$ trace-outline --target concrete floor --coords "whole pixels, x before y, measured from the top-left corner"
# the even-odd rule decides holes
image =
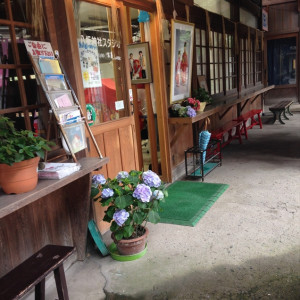
[[[300,105],[293,105],[294,115],[283,125],[279,123],[271,124],[269,112],[263,118],[263,129],[255,128],[249,131],[249,139],[241,145],[235,140],[223,150],[223,166],[215,170],[205,178],[205,182],[230,184],[228,188],[195,227],[189,227],[165,224],[149,224],[148,253],[138,260],[130,262],[119,262],[103,256],[90,244],[88,248],[88,256],[85,261],[73,264],[66,272],[70,300],[131,299],[153,299],[158,300],[179,299],[300,299]],[[46,288],[47,299],[56,299],[55,286],[52,284]],[[103,237],[108,245],[111,241],[108,233]]]

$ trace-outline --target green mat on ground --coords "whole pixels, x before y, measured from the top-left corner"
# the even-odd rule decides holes
[[[166,201],[161,203],[161,211],[159,212],[160,218],[160,223],[165,223],[189,226],[195,226],[197,223],[204,215],[218,198],[222,195],[229,185],[225,184],[219,184],[198,182],[186,181],[177,181],[167,188],[169,196],[164,200]]]

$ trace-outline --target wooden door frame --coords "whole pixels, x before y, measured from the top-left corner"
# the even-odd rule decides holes
[[[134,0],[130,1],[125,1],[119,0],[117,1],[124,4],[121,7],[121,15],[126,19],[125,23],[126,25],[127,33],[123,34],[125,41],[128,45],[130,41],[130,16],[127,8],[134,8],[146,11],[149,11],[150,19],[151,52],[152,54],[151,58],[154,89],[156,102],[157,118],[159,138],[159,142],[161,157],[162,180],[168,182],[172,182],[172,174],[170,148],[169,135],[168,114],[167,86],[165,80],[165,67],[164,56],[161,38],[159,31],[159,23],[162,21],[157,17],[156,6],[154,11],[149,9],[148,5],[150,1],[143,2]],[[136,91],[135,87],[132,87],[134,99],[134,105],[136,126],[137,130],[136,134],[137,138],[137,144],[140,146],[141,142],[138,119]],[[138,149],[139,161],[142,167],[142,152],[141,147]],[[130,73],[129,62],[126,63],[128,78]]]
[[[138,0],[126,1],[119,0],[115,2],[120,10],[121,23],[129,25],[125,4],[135,3],[135,8],[143,10],[150,10],[150,24],[152,48],[153,60],[152,58],[153,74],[153,79],[157,109],[157,115],[161,157],[162,179],[167,182],[172,182],[172,176],[170,152],[167,101],[163,49],[161,46],[161,40],[158,28],[161,21],[157,18],[156,3],[154,11],[152,1],[136,1]],[[81,76],[81,72],[75,20],[74,16],[72,0],[54,1],[56,0],[43,0],[49,26],[50,43],[57,49],[68,49],[68,51],[61,51],[60,56],[68,72],[70,81],[79,99],[84,99],[84,90]],[[131,88],[129,63],[125,59],[126,91]],[[129,39],[128,30],[125,26],[121,26],[123,40],[121,41],[124,45],[128,44]],[[84,1],[101,5],[111,6],[111,2],[106,0],[97,1],[85,0]],[[140,144],[139,130],[136,130],[136,146]],[[135,129],[139,127],[138,119],[133,116],[135,124]],[[127,58],[126,47],[123,47],[124,51],[123,56]],[[85,106],[83,107],[84,114],[86,112]],[[138,153],[138,147],[135,148]],[[56,13],[59,12],[59,17]]]
[[[264,37],[264,64],[265,76],[264,80],[265,80],[264,84],[267,85],[268,81],[268,73],[267,48],[267,42],[270,40],[282,39],[286,38],[295,37],[296,39],[296,64],[298,71],[300,67],[300,61],[299,40],[299,32],[294,32],[296,33],[282,34],[274,34],[267,36]],[[299,86],[300,82],[300,77],[298,73],[297,71],[296,74],[296,84],[294,85],[279,85],[274,88],[295,88],[296,86],[296,94],[298,97],[298,102],[300,102],[300,90]]]

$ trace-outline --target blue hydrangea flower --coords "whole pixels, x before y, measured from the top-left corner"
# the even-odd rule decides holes
[[[108,188],[106,188],[102,190],[102,192],[101,197],[103,198],[107,198],[112,197],[114,193],[112,189]]]
[[[149,202],[151,198],[152,193],[150,187],[144,184],[138,184],[136,188],[133,193],[133,197],[141,201],[142,202]]]
[[[106,183],[106,180],[104,176],[100,174],[96,175],[95,174],[92,178],[92,184],[97,185],[99,184],[102,185]]]
[[[143,172],[142,176],[144,183],[150,187],[159,187],[161,185],[161,181],[158,175],[154,172],[150,170]]]
[[[187,106],[187,112],[186,113],[188,117],[195,117],[196,116],[196,112],[191,106]]]
[[[116,177],[117,180],[120,181],[123,179],[127,178],[129,176],[128,172],[124,171],[120,171]]]
[[[124,209],[120,209],[122,210],[118,210],[114,213],[113,218],[117,224],[118,226],[122,226],[128,218],[129,217],[129,213]]]
[[[159,190],[155,190],[152,194],[152,198],[155,199],[160,200],[164,198],[164,196],[163,192]]]

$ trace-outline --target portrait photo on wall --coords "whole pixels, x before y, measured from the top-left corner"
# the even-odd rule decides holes
[[[170,100],[171,103],[191,96],[191,86],[192,64],[193,53],[194,31],[194,24],[189,23],[176,20],[172,20],[171,26],[171,57]]]
[[[142,43],[136,43],[127,45],[128,52],[128,56],[130,69],[130,73],[131,83],[134,84],[151,83],[152,81],[151,63],[150,59],[149,44],[148,42],[144,42]]]

